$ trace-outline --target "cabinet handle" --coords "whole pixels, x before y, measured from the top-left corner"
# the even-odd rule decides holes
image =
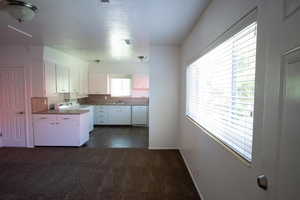
[[[57,122],[56,124],[61,124]]]
[[[42,117],[39,119],[43,120],[44,119],[48,119],[46,117]]]
[[[55,125],[55,123],[50,123],[51,125]]]
[[[71,119],[69,118],[62,118],[65,120]]]

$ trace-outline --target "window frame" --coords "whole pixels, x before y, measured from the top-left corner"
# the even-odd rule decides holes
[[[196,127],[200,129],[207,135],[222,146],[228,151],[230,152],[247,166],[250,167],[252,163],[253,159],[253,150],[254,144],[255,126],[256,121],[255,119],[256,103],[257,88],[256,90],[257,74],[257,70],[255,70],[255,81],[254,99],[253,106],[254,104],[253,115],[253,120],[252,141],[252,145],[251,160],[249,160],[229,145],[225,143],[222,139],[217,136],[209,131],[191,117],[188,114],[189,91],[188,86],[188,71],[190,66],[198,60],[217,47],[248,26],[255,22],[257,23],[257,28],[258,30],[257,13],[257,7],[256,7],[248,13],[238,21],[230,27],[215,40],[211,43],[208,46],[205,50],[201,52],[199,56],[195,57],[186,65],[185,74],[186,79],[185,82],[186,86],[185,111],[185,115],[186,119],[196,126]],[[258,44],[258,35],[256,41],[257,46],[256,49],[256,60],[255,69],[257,68],[257,58],[258,52],[257,54]]]
[[[120,98],[125,97],[131,97],[132,95],[132,78],[130,77],[110,77],[110,84],[109,82],[110,86],[110,91],[111,97],[122,97]],[[129,95],[113,95],[112,92],[112,79],[128,79],[130,81],[129,88],[130,88]]]

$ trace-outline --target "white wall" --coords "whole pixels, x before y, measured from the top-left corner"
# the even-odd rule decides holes
[[[178,128],[179,128],[178,124],[179,120],[178,115],[179,102],[178,104],[179,88],[179,48],[175,46],[151,46],[150,63],[150,93],[149,116],[149,147],[152,149],[177,148]]]
[[[76,66],[86,67],[88,66],[88,62],[81,59],[77,57],[52,48],[47,46],[46,46],[44,47],[43,48],[43,59],[48,61],[53,62],[57,64],[63,65],[67,67],[72,68],[73,66],[77,67]]]
[[[147,62],[119,62],[115,61],[117,62],[100,62],[99,64],[95,63],[90,63],[89,68],[89,72],[107,73],[116,74],[148,74],[149,72],[149,63]]]
[[[180,129],[179,144],[182,154],[198,188],[203,196],[204,200],[213,200],[224,199],[241,200],[260,199],[258,197],[265,199],[268,194],[259,189],[256,184],[256,179],[257,173],[263,173],[260,169],[260,162],[257,156],[250,167],[246,165],[229,151],[206,134],[197,126],[185,117],[186,77],[186,67],[206,51],[210,44],[222,35],[222,34],[242,17],[258,5],[259,6],[262,1],[236,0],[213,0],[203,14],[194,29],[184,43],[181,50],[181,66],[180,119]],[[255,100],[262,104],[263,100],[264,76],[264,64],[257,69],[262,73],[258,73],[259,94],[263,94]],[[265,25],[261,25],[260,16],[264,12],[259,8],[259,23],[260,27]],[[255,152],[259,147],[255,146]],[[257,134],[260,128],[257,127]],[[258,136],[254,141],[258,141]],[[261,125],[259,121],[257,126]],[[263,119],[261,115],[259,119]]]

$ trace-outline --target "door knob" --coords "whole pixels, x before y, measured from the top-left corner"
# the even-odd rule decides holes
[[[261,175],[257,177],[257,182],[258,186],[264,190],[267,190],[268,188],[268,180],[266,176],[265,175]]]

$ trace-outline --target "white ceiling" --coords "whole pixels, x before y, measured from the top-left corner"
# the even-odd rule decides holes
[[[201,13],[207,5],[210,0],[110,0],[109,4],[100,3],[100,0],[26,0],[37,6],[40,9],[36,16],[31,22],[19,23],[14,20],[4,12],[0,12],[0,45],[9,44],[20,44],[47,45],[81,57],[88,60],[100,59],[108,61],[111,60],[130,60],[135,59],[139,55],[144,55],[149,56],[149,52],[150,44],[170,44],[179,45],[191,30]],[[7,28],[8,24],[14,26],[24,31],[33,35],[32,39],[27,38]],[[129,39],[133,42],[131,46],[125,45],[124,39]]]

